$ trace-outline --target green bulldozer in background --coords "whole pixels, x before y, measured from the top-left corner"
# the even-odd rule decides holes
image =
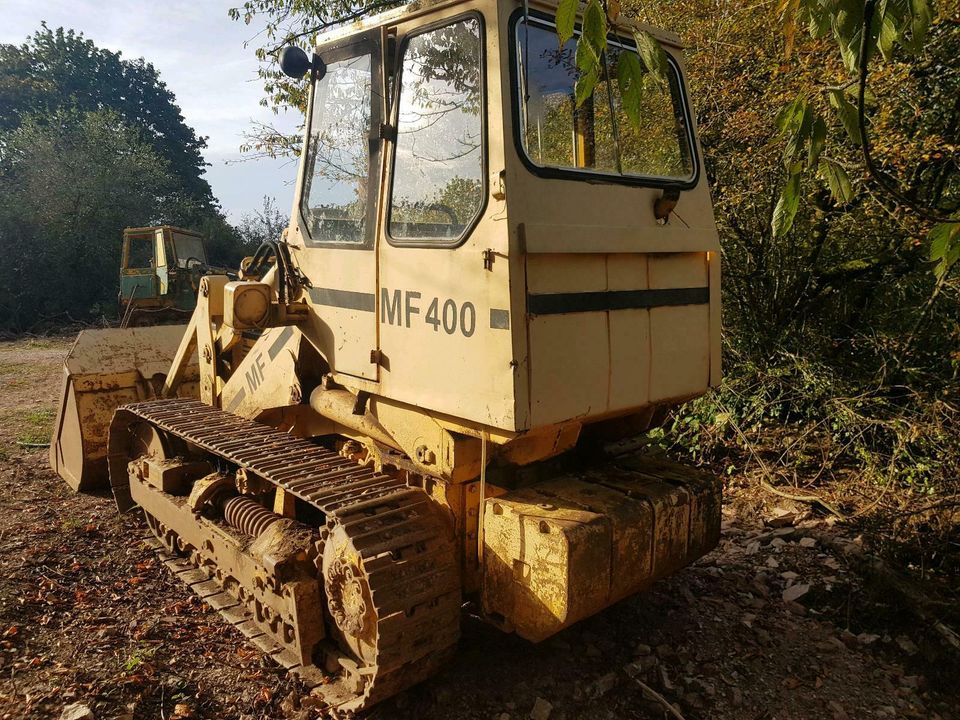
[[[124,229],[120,278],[119,311],[122,327],[161,324],[171,322],[186,322],[195,308],[200,279],[210,271],[203,236],[197,232],[167,225]]]

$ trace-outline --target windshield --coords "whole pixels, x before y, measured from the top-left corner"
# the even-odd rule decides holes
[[[312,241],[356,244],[364,242],[366,234],[368,187],[370,169],[369,158],[370,151],[372,58],[368,53],[327,64],[326,74],[316,82],[313,93],[313,108],[307,152],[307,169],[301,203],[301,209]]]
[[[518,62],[519,98],[528,97],[521,107],[520,130],[522,146],[529,159],[535,166],[631,177],[689,181],[695,176],[691,140],[678,73],[671,61],[667,82],[646,74],[641,112],[643,120],[639,129],[629,121],[623,109],[616,81],[618,57],[623,53],[636,51],[623,42],[611,40],[608,44],[608,77],[614,79],[609,88],[602,75],[593,95],[577,109],[574,90],[578,73],[575,62],[576,40],[572,39],[559,48],[555,27],[543,21],[521,19],[516,23],[515,38]]]
[[[178,267],[186,267],[188,261],[194,259],[206,264],[206,258],[202,241],[199,237],[175,233],[173,235]]]

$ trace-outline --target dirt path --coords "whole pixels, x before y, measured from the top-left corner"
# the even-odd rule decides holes
[[[643,683],[671,701],[686,720],[913,718],[960,719],[960,694],[950,678],[956,670],[929,635],[848,567],[845,555],[826,548],[810,535],[827,531],[822,524],[769,528],[727,512],[721,546],[695,566],[540,645],[532,645],[467,618],[460,653],[444,673],[373,711],[374,718],[509,720],[530,717],[534,707],[550,719],[667,718],[664,707],[643,690]],[[311,718],[315,711],[300,707],[298,683],[253,649],[167,574],[138,539],[144,528],[137,516],[118,517],[109,497],[75,496],[47,467],[46,450],[24,449],[16,443],[46,432],[59,389],[60,360],[70,345],[67,339],[0,344],[0,718],[58,718],[64,706],[80,701],[98,718]]]

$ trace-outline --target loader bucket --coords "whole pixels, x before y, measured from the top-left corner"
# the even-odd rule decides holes
[[[107,452],[108,432],[115,409],[121,405],[157,397],[185,331],[185,325],[139,328],[85,330],[80,333],[64,362],[64,380],[60,406],[54,427],[50,448],[50,465],[76,492],[108,487]],[[198,366],[194,355],[178,392],[180,396],[198,396]]]

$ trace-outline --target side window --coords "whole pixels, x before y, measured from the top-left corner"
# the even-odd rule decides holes
[[[147,269],[155,266],[154,247],[153,235],[135,235],[129,237],[129,248],[126,268],[133,269]]]
[[[469,17],[448,25],[416,35],[408,40],[403,51],[389,227],[390,235],[394,240],[445,244],[456,241],[473,222],[483,206],[483,141],[482,44],[480,19]]]
[[[315,83],[313,107],[308,143],[305,185],[301,197],[301,209],[311,241],[351,244],[362,244],[367,236],[367,217],[372,89],[371,54],[366,54],[330,63],[324,76]]]
[[[577,40],[571,39],[559,49],[554,26],[544,21],[519,19],[515,25],[514,38],[517,59],[515,101],[519,104],[521,141],[526,156],[536,167],[560,170],[581,170],[608,175],[670,181],[691,182],[695,177],[696,169],[692,140],[679,73],[672,61],[664,79],[645,72],[642,78],[641,129],[628,119],[622,103],[618,85],[613,82],[609,88],[601,75],[594,94],[577,108],[576,97],[577,68],[575,54]],[[629,43],[612,38],[608,42],[606,75],[612,79],[618,77],[620,56],[637,52]]]

